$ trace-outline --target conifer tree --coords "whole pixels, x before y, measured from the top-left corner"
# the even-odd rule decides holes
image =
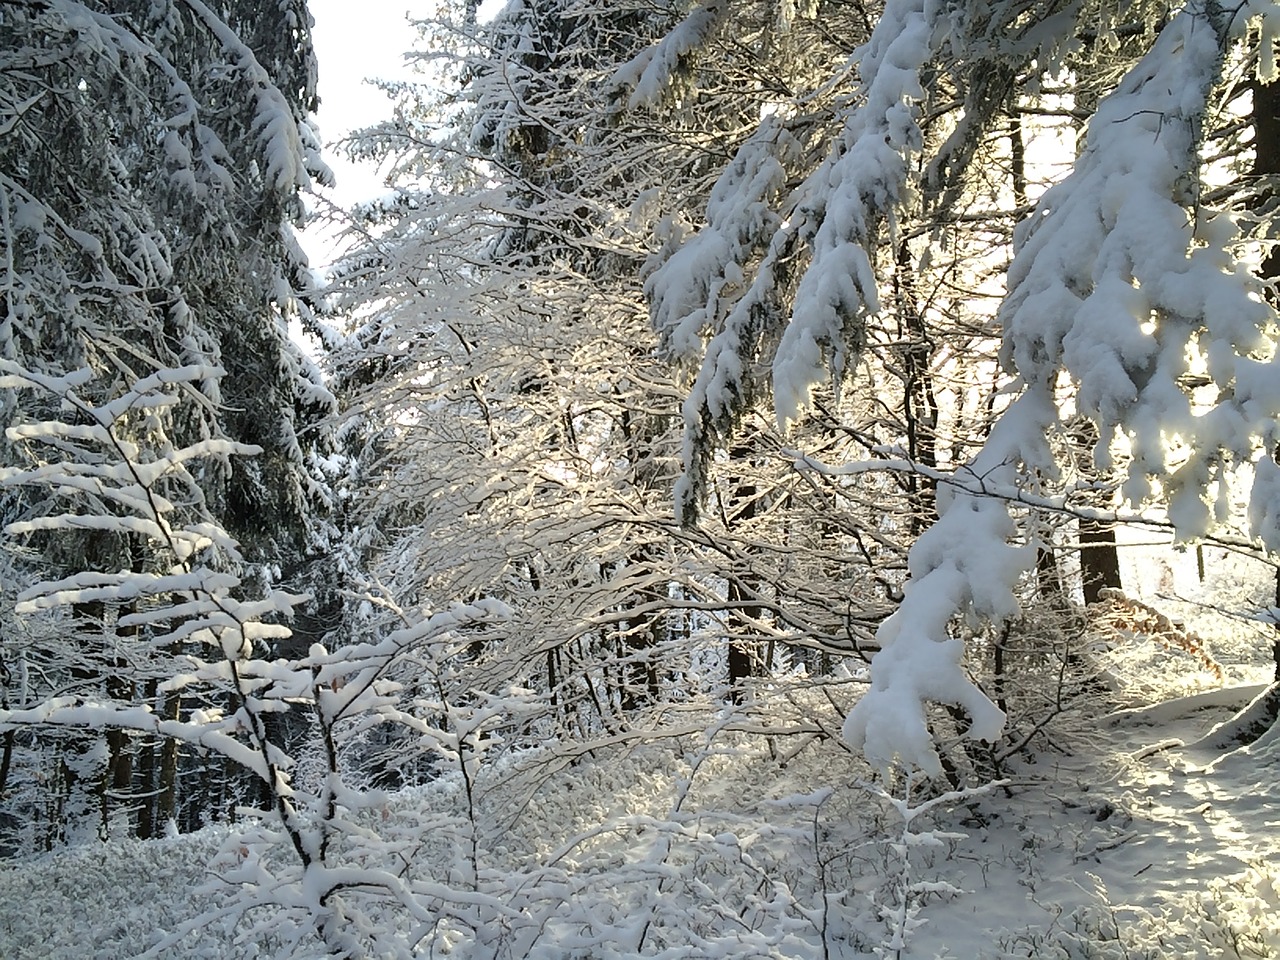
[[[242,0],[117,3],[37,0],[6,4],[0,15],[0,238],[4,249],[0,357],[14,376],[58,377],[85,369],[93,376],[76,387],[86,404],[103,404],[167,369],[201,369],[207,374],[178,381],[184,401],[164,414],[166,436],[179,446],[215,439],[258,447],[262,455],[235,463],[215,454],[199,469],[192,495],[245,543],[243,576],[265,584],[297,569],[320,531],[327,491],[317,463],[327,444],[321,423],[333,402],[314,367],[289,338],[288,323],[306,316],[307,270],[291,231],[302,215],[300,193],[327,175],[308,116],[315,106],[315,75],[305,3]],[[70,662],[47,676],[56,688],[25,691],[36,699],[67,682],[77,694],[145,702],[172,714],[178,701],[157,702],[156,678],[142,670],[130,650],[147,638],[118,625],[133,608],[96,602],[75,607],[76,650],[64,650]],[[159,562],[147,536],[106,524],[75,535],[51,528],[26,535],[37,565],[20,560],[13,590],[80,570],[141,572]],[[105,818],[109,800],[130,806],[133,791],[159,798],[159,819],[175,816],[173,742],[138,744],[112,733],[106,779],[91,771],[68,774],[98,793]],[[86,453],[73,445],[51,448],[24,440],[22,426],[60,417],[57,392],[11,388],[0,392],[4,421],[3,464],[18,473]],[[19,485],[4,491],[5,522],[29,524],[67,509],[112,515],[120,506],[92,491]],[[157,811],[149,799],[134,826],[145,834],[158,828]],[[137,442],[151,429],[141,421]]]

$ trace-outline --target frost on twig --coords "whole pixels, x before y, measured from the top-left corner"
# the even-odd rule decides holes
[[[421,618],[407,617],[404,628],[331,654],[318,643],[303,657],[267,659],[268,644],[291,635],[281,622],[303,598],[272,589],[256,600],[243,598],[236,543],[210,517],[191,469],[205,458],[254,453],[254,448],[205,438],[187,446],[172,443],[170,414],[203,379],[220,375],[217,369],[198,366],[158,371],[99,403],[85,398],[96,380],[89,371],[49,377],[0,359],[0,388],[42,391],[58,403],[66,415],[58,420],[14,424],[6,433],[29,462],[0,472],[0,484],[46,491],[46,513],[8,524],[5,536],[81,537],[88,531],[126,538],[142,561],[123,571],[83,571],[37,584],[19,595],[19,613],[93,603],[116,604],[116,644],[145,667],[155,695],[181,705],[162,717],[151,702],[94,694],[55,696],[26,709],[0,710],[0,728],[29,727],[125,730],[170,738],[220,754],[261,782],[265,819],[235,836],[219,877],[242,913],[269,906],[273,928],[299,945],[300,955],[314,955],[307,937],[314,933],[341,956],[365,954],[358,934],[361,897],[400,902],[419,923],[433,921],[425,900],[439,885],[409,884],[395,871],[400,862],[374,837],[351,823],[353,814],[383,801],[380,792],[354,789],[342,780],[338,736],[388,722],[405,727],[473,780],[495,714],[511,709],[509,702],[457,705],[440,696],[404,707],[402,675],[409,655],[440,648],[442,657],[456,657],[472,638],[450,638],[457,627],[507,617],[504,606],[482,600]],[[325,773],[304,786],[294,781],[296,763],[271,734],[270,716],[309,708],[318,732]],[[291,849],[293,857],[263,856],[265,849]],[[444,667],[429,658],[426,666],[438,674]],[[186,927],[163,943],[176,945]]]
[[[967,838],[965,833],[935,829],[918,829],[916,823],[939,809],[969,804],[1008,781],[998,781],[975,788],[948,792],[914,803],[912,799],[913,790],[918,781],[915,775],[903,780],[903,796],[898,798],[876,784],[861,785],[887,808],[893,810],[900,821],[900,831],[886,843],[886,875],[887,901],[880,904],[881,919],[885,923],[887,936],[879,952],[884,957],[900,957],[909,944],[912,932],[926,922],[917,915],[928,897],[950,898],[962,895],[964,891],[948,881],[916,879],[911,875],[919,868],[918,857],[913,861],[913,854],[945,847]]]
[[[145,629],[153,655],[188,641],[230,664],[230,672],[203,669],[198,653],[191,660],[206,679],[233,683],[237,665],[251,658],[257,646],[290,635],[286,626],[268,620],[288,615],[299,598],[276,590],[255,601],[234,596],[240,583],[233,570],[242,561],[236,543],[204,510],[202,492],[189,468],[200,461],[257,453],[257,447],[209,437],[176,447],[165,429],[172,410],[207,379],[220,377],[218,368],[198,365],[161,370],[140,378],[107,401],[93,402],[85,391],[95,378],[88,369],[61,376],[40,374],[0,358],[0,388],[40,391],[58,402],[67,413],[65,419],[16,423],[6,428],[6,438],[26,453],[27,465],[0,469],[0,485],[47,490],[47,506],[43,513],[8,523],[5,536],[106,534],[138,542],[142,565],[121,571],[80,571],[33,585],[16,598],[19,614],[92,603],[112,602],[129,605],[116,621],[119,630]],[[6,715],[10,722],[84,723],[88,715],[98,718],[91,726],[120,726],[184,737],[188,727],[174,723],[164,730],[147,707],[114,706],[71,700],[24,714]],[[224,717],[202,714],[216,729],[253,728],[249,715]],[[208,745],[224,742],[197,730],[184,738]],[[258,761],[246,765],[268,780],[273,775]],[[244,765],[243,753],[216,747]]]

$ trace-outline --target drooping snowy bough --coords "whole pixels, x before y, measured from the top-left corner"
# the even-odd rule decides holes
[[[1239,237],[1230,216],[1202,205],[1200,145],[1224,64],[1261,33],[1265,74],[1280,16],[1277,5],[1192,0],[1160,27],[1149,50],[1098,107],[1070,176],[1046,192],[1016,233],[1003,306],[1001,364],[1015,379],[1004,391],[1017,397],[999,415],[982,449],[938,488],[937,521],[910,550],[903,602],[879,630],[869,690],[846,719],[844,736],[878,766],[899,762],[934,774],[942,770],[925,717],[929,701],[958,705],[970,716],[969,737],[994,740],[1003,728],[1003,712],[965,675],[962,644],[949,625],[960,615],[1000,622],[1018,611],[1014,588],[1035,560],[1007,506],[1028,484],[1057,478],[1058,465],[1046,439],[1062,418],[1058,400],[1064,377],[1074,385],[1074,408],[1098,426],[1095,460],[1109,469],[1113,450],[1126,451],[1124,495],[1133,504],[1162,503],[1180,537],[1195,538],[1226,518],[1227,473],[1242,465],[1254,473],[1249,522],[1266,549],[1280,548],[1280,470],[1272,459],[1280,401],[1274,311],[1263,298],[1261,282],[1237,262]],[[698,353],[698,330],[709,331],[686,408],[685,477],[677,497],[686,518],[696,507],[713,447],[765,388],[757,371],[772,347],[772,393],[780,422],[793,420],[820,376],[846,374],[865,340],[867,320],[878,312],[873,251],[894,242],[895,217],[912,193],[916,154],[923,150],[918,114],[925,74],[947,56],[950,63],[981,60],[1002,44],[1034,76],[1074,41],[1076,25],[1069,9],[981,24],[969,7],[912,0],[891,0],[856,61],[862,78],[840,141],[827,162],[787,195],[781,171],[790,145],[785,133],[766,122],[720,178],[705,228],[672,253],[648,281],[655,324],[676,357]],[[785,315],[778,311],[785,263],[808,254]],[[1194,385],[1208,381],[1218,392],[1214,400]]]
[[[803,148],[778,119],[766,117],[717,182],[708,205],[706,227],[677,248],[646,282],[654,323],[670,355],[686,363],[701,353],[700,369],[684,406],[686,441],[682,457],[685,471],[677,492],[678,511],[688,521],[704,493],[710,449],[729,432],[759,392],[752,370],[772,344],[772,385],[776,414],[783,424],[798,418],[812,387],[831,371],[843,377],[862,348],[864,318],[880,309],[871,254],[885,223],[907,196],[911,162],[923,143],[914,103],[923,96],[920,73],[942,42],[947,21],[942,5],[924,0],[888,2],[868,42],[856,56],[863,75],[857,105],[848,109],[840,139],[825,161],[794,190],[781,198],[788,172]],[[798,248],[808,249],[810,263],[799,279],[789,312],[780,304]],[[717,331],[703,348],[698,333],[706,325]],[[752,275],[743,293],[733,294]]]
[[[1055,472],[1044,438],[1059,417],[1053,391],[1062,371],[1076,384],[1076,407],[1100,427],[1095,459],[1106,466],[1112,439],[1126,440],[1131,452],[1124,494],[1135,505],[1160,498],[1180,536],[1193,537],[1209,532],[1209,495],[1217,496],[1217,517],[1225,519],[1225,473],[1232,465],[1253,464],[1256,478],[1251,516],[1255,532],[1270,550],[1280,546],[1280,530],[1274,514],[1276,469],[1271,457],[1280,405],[1272,311],[1262,298],[1258,282],[1236,264],[1228,248],[1236,238],[1230,219],[1198,205],[1199,134],[1227,49],[1247,28],[1243,13],[1211,2],[1192,2],[1163,30],[1154,46],[1102,103],[1090,123],[1087,144],[1070,177],[1047,192],[1015,236],[1016,251],[1000,316],[1005,334],[1001,360],[1019,379],[1023,392],[1001,417],[982,453],[957,476],[956,493],[939,496],[939,522],[913,547],[905,602],[879,631],[884,647],[872,662],[872,689],[850,711],[845,737],[879,765],[898,760],[936,774],[941,767],[923,718],[927,700],[958,704],[972,716],[969,737],[992,740],[1001,730],[1000,711],[959,669],[960,643],[946,633],[949,619],[968,610],[998,620],[1016,610],[1011,589],[1034,558],[1024,553],[1019,563],[1009,542],[1015,530],[1002,495],[1015,495],[1021,474]],[[1201,360],[1220,397],[1207,407],[1194,402],[1185,378]]]

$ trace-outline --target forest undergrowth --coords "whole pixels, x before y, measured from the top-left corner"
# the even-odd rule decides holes
[[[592,744],[549,743],[509,751],[467,782],[455,772],[395,793],[375,794],[342,833],[352,868],[396,860],[403,880],[433,884],[434,895],[406,905],[386,895],[331,903],[373,956],[532,957],[1018,957],[1113,958],[1268,957],[1280,954],[1280,854],[1275,783],[1280,747],[1273,743],[1223,756],[1186,747],[1245,703],[1264,670],[1246,628],[1213,637],[1222,679],[1195,656],[1143,636],[1096,637],[1095,661],[1112,686],[1113,712],[1100,723],[1096,693],[1068,710],[1005,765],[1003,782],[948,790],[946,784],[884,781],[838,739],[840,720],[862,685],[856,677],[821,683],[802,677],[760,683],[741,707],[688,704],[665,718],[666,735],[620,733]],[[269,825],[249,823],[154,841],[95,844],[6,865],[0,872],[0,955],[16,958],[249,957],[320,956],[326,950],[307,923],[306,882],[286,896],[248,881],[261,867],[269,877],[286,851],[269,841]]]

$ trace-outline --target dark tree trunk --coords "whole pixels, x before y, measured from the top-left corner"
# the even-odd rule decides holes
[[[735,703],[742,703],[744,683],[753,675],[753,661],[751,645],[743,635],[750,628],[749,621],[760,616],[759,606],[751,603],[740,581],[735,576],[729,580],[727,596],[730,605],[729,620],[734,625],[729,640],[727,656],[728,682],[731,700]]]
[[[661,607],[660,597],[651,586],[643,585],[636,589],[634,595],[624,597],[619,638],[619,653],[622,662],[621,683],[621,703],[623,710],[628,712],[657,701],[660,691],[656,657],[663,640],[664,618],[658,611]],[[642,583],[650,578],[654,564],[650,550],[644,547],[628,555],[621,568],[625,576],[637,575]]]
[[[66,751],[61,761],[65,794],[60,804],[59,817],[64,820],[58,827],[58,842],[65,842],[67,826],[74,822],[82,822],[92,816],[96,804],[100,832],[105,840],[108,817],[107,794],[110,783],[110,766],[95,758],[102,735],[96,731],[83,735],[74,734],[67,738]],[[84,661],[71,667],[70,673],[77,695],[91,699],[101,698],[108,680],[104,675],[105,659],[105,604],[99,600],[94,602],[73,604],[72,609],[77,639],[86,654]]]
[[[939,411],[934,389],[931,367],[934,347],[918,304],[909,248],[905,241],[899,245],[894,280],[898,317],[898,336],[902,344],[903,413],[908,458],[923,468],[932,469],[937,467],[936,440]],[[910,472],[906,477],[908,499],[911,505],[910,534],[918,538],[936,519],[936,480],[927,474]]]
[[[728,606],[727,678],[731,701],[741,704],[745,683],[755,672],[754,643],[749,639],[764,612],[754,595],[753,585],[747,579],[747,570],[728,570],[726,599]],[[731,531],[754,520],[758,511],[758,489],[755,483],[738,476],[731,481],[732,496],[725,514],[726,528]],[[746,461],[750,455],[749,445],[744,443],[731,450],[731,458],[736,461]]]
[[[1280,619],[1273,624],[1276,631],[1273,637],[1272,646],[1272,652],[1274,667],[1273,682],[1280,684]],[[1276,608],[1280,609],[1280,568],[1277,568],[1275,576],[1274,603]]]
[[[160,769],[156,808],[156,827],[163,831],[171,820],[176,822],[177,808],[177,778],[179,763],[179,742],[173,738],[167,738],[162,741]],[[171,720],[179,720],[181,699],[177,693],[172,692],[165,695],[162,712],[163,718]]]
[[[151,839],[157,837],[157,807],[158,803],[157,780],[157,761],[161,740],[156,737],[146,737],[139,747],[137,759],[137,783],[140,795],[137,811],[137,825],[136,834],[139,839]],[[145,701],[154,711],[157,707],[158,693],[158,681],[150,678],[145,685]]]
[[[1065,595],[1061,574],[1054,551],[1046,539],[1037,547],[1036,564],[1036,577],[1039,596],[1055,609],[1062,609],[1066,608]]]
[[[1122,589],[1115,530],[1112,526],[1091,520],[1080,520],[1081,570],[1085,605],[1099,602],[1103,589]]]
[[[1257,83],[1253,87],[1254,159],[1254,173],[1259,177],[1274,181],[1280,174],[1280,81],[1267,84]],[[1280,243],[1266,253],[1261,268],[1262,279],[1268,282],[1268,298],[1275,306],[1280,298],[1274,285],[1280,278]],[[1272,643],[1275,682],[1280,683],[1280,635]],[[1274,203],[1278,195],[1274,182],[1259,200],[1261,206]],[[1280,567],[1275,573],[1275,590],[1276,604],[1280,607]],[[1272,454],[1280,460],[1280,450]],[[1280,621],[1275,626],[1280,632]]]
[[[1123,589],[1115,530],[1113,524],[1082,518],[1079,522],[1080,560],[1083,595],[1086,606],[1098,602],[1104,589]],[[1093,451],[1099,440],[1097,429],[1091,420],[1081,416],[1075,419],[1071,442],[1074,449],[1074,454],[1082,472],[1091,469]]]
[[[16,731],[12,728],[3,735],[3,747],[0,753],[0,797],[4,796],[10,771]],[[12,707],[8,694],[12,678],[7,662],[0,658],[0,683],[3,687],[3,696],[0,700],[0,708],[7,710]]]
[[[104,793],[104,811],[113,803],[118,806],[124,806],[127,816],[132,802],[133,775],[134,771],[133,738],[122,729],[114,729],[107,732],[108,758],[107,781]],[[112,673],[107,677],[106,688],[108,697],[124,706],[132,706],[136,697],[136,685],[128,675],[131,669],[127,658],[117,655],[111,659]],[[128,648],[136,639],[137,627],[116,627],[117,649]],[[126,616],[134,611],[136,603],[121,605],[119,616]]]

